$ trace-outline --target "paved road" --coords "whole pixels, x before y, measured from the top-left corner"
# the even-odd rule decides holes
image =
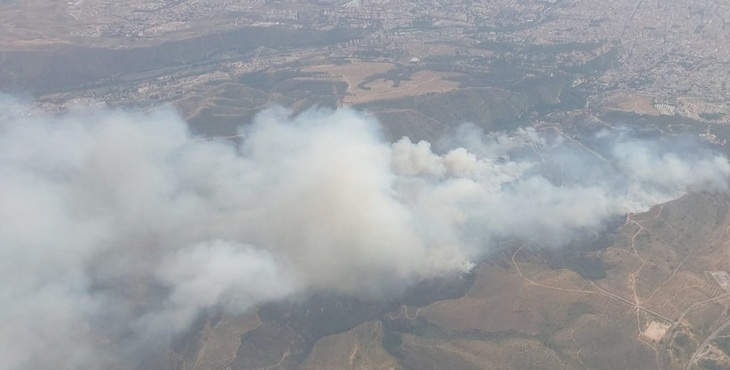
[[[683,319],[690,311],[700,306],[730,297],[730,293],[726,293],[703,301],[697,302],[691,305],[686,309],[681,314],[672,324],[665,334],[662,345],[659,350],[659,357],[657,361],[658,367],[659,370],[665,370],[665,362],[661,355],[668,353],[668,347],[672,342],[675,334],[674,331],[676,330]],[[688,365],[687,369],[691,368],[692,364],[692,359]],[[702,348],[698,348],[697,353]],[[728,323],[726,322],[723,326]]]
[[[697,349],[693,354],[685,369],[686,370],[691,370],[692,367],[697,360],[700,355],[705,347],[721,332],[728,327],[730,327],[730,320],[728,320],[711,334],[705,340]]]

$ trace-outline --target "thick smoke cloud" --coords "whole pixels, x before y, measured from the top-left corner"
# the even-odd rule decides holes
[[[381,138],[377,121],[350,110],[311,110],[295,116],[283,109],[268,109],[242,130],[240,143],[192,137],[183,121],[169,108],[146,113],[83,108],[60,116],[48,116],[5,98],[0,104],[0,353],[5,369],[133,367],[143,349],[157,348],[189,328],[198,315],[214,308],[242,313],[258,303],[321,291],[375,298],[386,297],[423,278],[468,270],[506,237],[554,248],[586,233],[600,232],[608,219],[630,212],[639,212],[692,191],[725,190],[730,169],[727,159],[699,146],[633,138],[629,131],[598,133],[590,150],[559,136],[526,129],[510,133],[487,134],[467,125],[435,149],[427,142],[412,143],[407,137],[391,144]]]

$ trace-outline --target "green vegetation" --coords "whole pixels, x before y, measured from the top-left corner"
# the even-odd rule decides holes
[[[414,96],[393,100],[368,103],[357,106],[359,108],[375,111],[395,109],[410,109],[418,112],[442,124],[449,125],[458,125],[463,123],[470,122],[488,130],[497,130],[512,129],[528,123],[525,119],[520,118],[530,111],[526,97],[522,95],[503,90],[474,88],[476,89],[463,89],[446,93]]]
[[[589,74],[596,74],[606,70],[618,63],[619,57],[619,48],[613,48],[605,53],[591,60],[579,65],[561,68],[562,70],[570,73]]]
[[[401,333],[385,330],[382,337],[382,345],[385,350],[392,355],[396,357],[402,357],[403,355],[400,347],[401,347],[403,340]]]
[[[382,320],[384,328],[388,330],[403,333],[412,334],[417,336],[435,338],[441,338],[448,337],[446,333],[436,326],[421,318],[417,318],[413,320],[409,320],[402,317],[394,320],[386,317],[386,318]]]
[[[674,339],[674,343],[678,346],[683,347],[687,346],[689,343],[689,337],[684,333],[680,333],[676,335]]]
[[[730,337],[721,337],[714,340],[715,344],[728,356],[730,356]]]
[[[3,68],[11,73],[0,75],[0,77],[22,75],[25,79],[19,80],[12,78],[0,79],[0,84],[6,92],[20,91],[37,93],[69,90],[82,87],[89,87],[93,84],[106,85],[113,76],[123,76],[125,80],[148,79],[175,71],[188,70],[195,67],[214,65],[228,59],[242,57],[262,46],[274,49],[284,49],[323,46],[360,38],[370,31],[361,29],[337,29],[326,31],[269,27],[245,27],[177,41],[168,41],[154,46],[123,49],[113,49],[76,46],[2,52]]]
[[[711,113],[700,113],[699,116],[704,119],[707,120],[718,120],[722,119],[725,115],[725,113],[719,112],[715,112]]]
[[[606,263],[597,256],[576,250],[565,249],[558,251],[549,251],[545,253],[547,264],[552,269],[559,269],[564,268],[574,271],[579,274],[582,278],[590,280],[599,280],[607,277],[607,272],[612,266]]]
[[[708,370],[726,370],[727,368],[725,365],[716,361],[708,359],[704,359],[698,362],[701,368]]]
[[[406,305],[423,307],[435,302],[461,297],[473,286],[476,274],[472,272],[468,274],[437,277],[423,281],[408,289],[404,294],[401,301]]]
[[[571,304],[568,308],[567,312],[567,316],[572,319],[579,317],[585,314],[592,313],[594,309],[589,305],[584,302],[579,301]]]

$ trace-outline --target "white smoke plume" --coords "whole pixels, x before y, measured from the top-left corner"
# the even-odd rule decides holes
[[[190,134],[185,123],[169,108],[148,113],[86,108],[52,117],[5,98],[0,104],[0,359],[0,368],[19,370],[42,368],[132,368],[140,348],[154,348],[188,329],[198,315],[212,308],[241,313],[259,303],[320,291],[376,298],[395,294],[412,282],[446,273],[468,271],[479,258],[491,252],[499,239],[517,238],[552,247],[568,243],[580,233],[601,231],[607,219],[630,212],[639,212],[692,191],[726,190],[730,166],[726,158],[694,145],[681,150],[656,140],[634,139],[629,132],[603,132],[595,137],[595,153],[567,140],[528,129],[506,134],[485,134],[467,126],[448,140],[448,146],[435,151],[428,142],[413,143],[407,137],[393,143],[381,139],[378,122],[356,111],[315,109],[296,115],[283,109],[264,110],[251,125],[243,127],[240,143],[223,140],[204,140]]]

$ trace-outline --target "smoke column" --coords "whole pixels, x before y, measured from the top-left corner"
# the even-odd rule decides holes
[[[242,313],[258,303],[316,292],[331,292],[375,299],[397,294],[405,287],[427,277],[468,270],[505,238],[515,238],[546,247],[558,247],[585,233],[600,232],[608,219],[631,212],[640,212],[693,191],[725,191],[730,168],[727,159],[698,145],[635,138],[630,131],[605,131],[594,136],[594,152],[558,136],[529,129],[489,135],[465,125],[436,150],[427,142],[412,143],[407,137],[393,143],[382,139],[378,122],[356,111],[315,109],[296,115],[281,108],[261,112],[252,124],[242,127],[240,143],[192,137],[184,121],[168,108],[146,113],[87,107],[60,115],[47,115],[7,98],[0,99],[0,358],[5,369],[132,367],[141,350],[162,345],[186,330],[199,315],[212,308]]]

